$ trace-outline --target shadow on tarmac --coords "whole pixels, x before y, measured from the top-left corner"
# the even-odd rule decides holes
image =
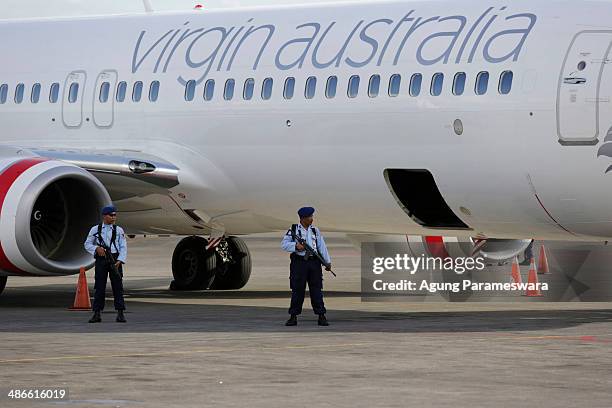
[[[451,334],[455,332],[465,333],[526,332],[561,329],[594,322],[603,323],[612,321],[612,310],[603,308],[594,310],[494,311],[451,312],[447,311],[424,311],[390,312],[330,309],[327,314],[332,326],[325,328],[316,327],[316,318],[309,309],[305,309],[297,328],[286,328],[283,324],[287,316],[286,307],[196,304],[188,302],[206,299],[287,299],[287,305],[291,294],[287,291],[174,292],[166,290],[137,289],[126,291],[128,324],[115,324],[112,303],[108,301],[102,324],[86,324],[90,313],[68,311],[67,307],[71,304],[74,296],[68,286],[62,284],[37,287],[8,288],[0,297],[0,311],[3,323],[0,327],[0,332],[65,333],[143,333],[197,332],[256,333],[286,333],[325,330],[330,332],[369,333],[438,333]],[[332,292],[325,292],[328,299],[359,297],[359,292]],[[406,310],[414,308],[415,304],[406,302]],[[162,300],[175,299],[177,303],[167,303]],[[432,309],[441,306],[432,304]],[[417,307],[424,308],[422,302]]]

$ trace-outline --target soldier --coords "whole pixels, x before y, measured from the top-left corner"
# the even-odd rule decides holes
[[[286,321],[286,326],[297,326],[297,316],[301,314],[307,282],[309,288],[311,303],[315,314],[319,316],[318,323],[321,327],[329,325],[325,315],[326,311],[323,299],[322,287],[323,281],[321,263],[316,257],[307,253],[304,245],[296,241],[295,236],[305,240],[307,244],[311,246],[313,250],[318,251],[326,264],[326,270],[331,270],[331,260],[322,235],[318,229],[312,225],[315,209],[311,207],[304,207],[299,210],[300,223],[293,225],[283,238],[281,245],[282,249],[290,253],[290,286],[292,291],[291,304],[289,310],[290,318]]]
[[[534,239],[532,239],[530,243],[527,247],[524,252],[524,260],[519,264],[522,265],[530,265],[531,261],[533,257],[533,253]]]
[[[127,260],[127,247],[125,235],[123,229],[116,225],[117,209],[113,206],[107,206],[102,209],[103,222],[92,227],[84,244],[85,248],[95,259],[95,288],[93,308],[94,314],[89,323],[101,323],[101,312],[104,308],[107,278],[109,274],[114,298],[114,305],[117,312],[116,322],[126,323],[124,313],[125,307],[122,281],[123,273],[122,266]]]

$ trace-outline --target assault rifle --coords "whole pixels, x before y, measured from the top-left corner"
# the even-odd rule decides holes
[[[337,276],[331,269],[331,264],[328,264],[323,258],[318,251],[314,250],[306,241],[305,239],[299,237],[295,233],[292,228],[291,233],[293,240],[301,244],[305,248],[306,256],[305,256],[307,260],[311,255],[317,258],[325,268],[328,271],[335,277]]]
[[[98,236],[98,246],[102,247],[105,251],[105,259],[108,264],[109,264],[111,271],[115,276],[120,278],[121,279],[123,278],[122,274],[119,271],[116,265],[116,260],[114,260],[110,247],[108,247],[100,236]]]

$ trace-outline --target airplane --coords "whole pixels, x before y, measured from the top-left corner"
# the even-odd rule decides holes
[[[8,276],[48,276],[73,274],[93,261],[82,245],[88,229],[99,221],[99,208],[113,201],[121,211],[121,224],[129,235],[185,235],[172,254],[173,289],[239,289],[247,283],[251,272],[251,255],[241,235],[288,230],[302,205],[316,206],[319,229],[346,233],[356,243],[381,235],[417,237],[424,243],[466,242],[495,258],[512,256],[524,249],[531,239],[606,242],[612,235],[612,30],[610,1],[402,1],[261,5],[257,6],[102,16],[20,19],[0,21],[0,127],[0,283],[3,288]]]

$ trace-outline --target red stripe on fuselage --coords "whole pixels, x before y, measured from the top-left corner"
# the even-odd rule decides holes
[[[0,218],[2,215],[2,209],[8,191],[18,177],[27,170],[37,164],[47,161],[47,159],[41,158],[32,158],[21,160],[9,166],[0,176]],[[8,259],[0,241],[0,269],[10,272],[22,275],[34,276],[35,275],[18,268]]]

